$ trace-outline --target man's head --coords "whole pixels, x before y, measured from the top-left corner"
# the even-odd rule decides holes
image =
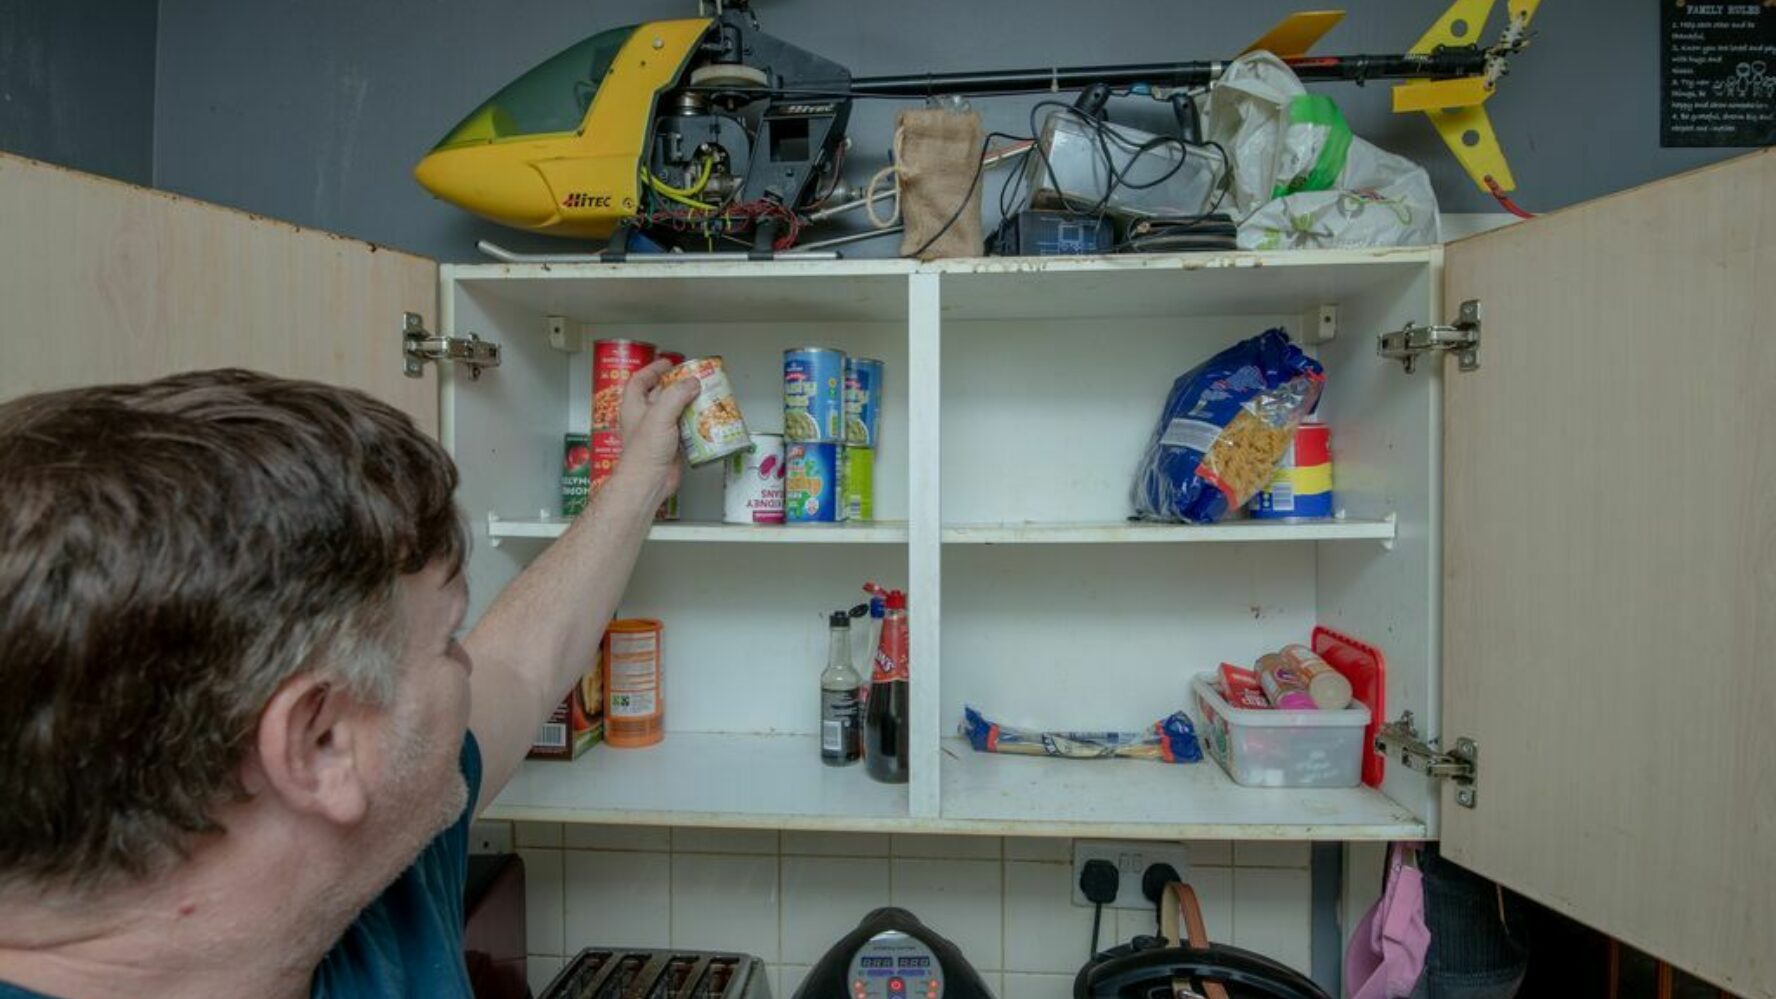
[[[0,405],[0,799],[0,885],[84,890],[145,877],[175,864],[257,812],[273,811],[288,834],[399,845],[405,856],[364,857],[393,874],[464,802],[455,759],[466,720],[468,659],[453,639],[466,599],[460,574],[468,542],[452,499],[457,477],[449,457],[397,410],[357,392],[237,371],[214,371],[151,382],[48,393]]]

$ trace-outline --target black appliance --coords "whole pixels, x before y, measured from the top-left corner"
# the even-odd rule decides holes
[[[994,999],[985,982],[953,943],[934,932],[906,910],[889,907],[870,912],[855,929],[841,939],[814,965],[795,994],[795,999]]]
[[[539,999],[771,999],[765,967],[756,957],[730,953],[592,947],[584,949],[570,961],[545,989]]]

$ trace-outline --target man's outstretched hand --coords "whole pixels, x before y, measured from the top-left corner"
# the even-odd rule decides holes
[[[681,481],[679,417],[701,390],[696,379],[687,379],[662,387],[659,381],[672,366],[669,361],[659,360],[635,372],[627,383],[621,402],[619,418],[624,452],[618,466],[620,472],[637,477],[656,486],[662,499],[675,493]]]

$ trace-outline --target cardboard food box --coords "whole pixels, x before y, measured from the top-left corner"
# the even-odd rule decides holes
[[[526,758],[569,760],[576,759],[603,739],[604,727],[602,714],[603,692],[601,668],[597,666],[583,677],[555,708],[540,727]]]

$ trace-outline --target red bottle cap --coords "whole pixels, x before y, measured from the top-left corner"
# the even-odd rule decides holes
[[[896,590],[890,590],[885,600],[885,607],[889,610],[907,610],[907,598],[904,591]]]

